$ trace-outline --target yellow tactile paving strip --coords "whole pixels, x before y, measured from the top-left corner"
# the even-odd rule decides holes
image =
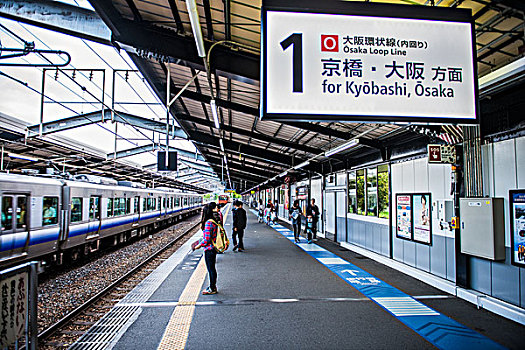
[[[172,314],[158,348],[160,350],[184,349],[185,347],[193,317],[196,302],[200,294],[201,289],[206,276],[207,271],[203,257],[201,259],[180,297],[175,309]]]
[[[171,316],[158,348],[158,350],[183,350],[186,344],[195,309],[195,306],[201,291],[202,286],[206,276],[207,272],[205,261],[202,257],[181,295]],[[229,205],[224,216],[224,223],[226,219],[229,212],[230,206]]]

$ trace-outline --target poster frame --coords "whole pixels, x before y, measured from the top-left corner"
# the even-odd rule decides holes
[[[433,241],[433,237],[432,214],[432,196],[431,192],[419,192],[415,193],[412,193],[411,203],[412,219],[412,240],[417,243],[424,244],[430,246],[432,246]],[[414,214],[414,196],[419,196],[417,195],[426,196],[428,195],[428,201],[427,206],[429,214],[430,232],[430,238],[428,243],[423,241],[417,240],[415,237],[414,233],[415,229]]]
[[[356,2],[346,2],[330,0],[319,1],[315,0],[263,0],[261,10],[261,42],[260,89],[261,95],[259,120],[315,122],[340,121],[369,121],[378,123],[401,122],[408,122],[474,125],[479,124],[480,119],[479,104],[479,87],[477,75],[475,24],[471,10],[465,9],[407,5],[380,3]],[[474,118],[431,117],[419,116],[393,116],[338,114],[319,114],[267,113],[267,63],[268,59],[266,47],[267,33],[267,11],[341,15],[429,20],[469,23],[471,27],[472,54],[474,94]]]
[[[407,241],[412,241],[413,239],[413,215],[412,211],[413,201],[412,194],[410,193],[396,193],[396,203],[395,210],[396,226],[395,224],[396,237]],[[410,200],[410,216],[411,214],[410,223],[410,237],[406,237],[399,235],[398,230],[398,197],[401,196],[409,196]]]
[[[525,261],[521,262],[515,261],[515,252],[514,248],[515,244],[514,233],[515,225],[514,204],[513,195],[516,194],[520,194],[520,193],[525,195],[525,189],[515,189],[513,190],[509,190],[509,207],[510,221],[511,255],[511,264],[515,266],[521,267],[525,267]]]

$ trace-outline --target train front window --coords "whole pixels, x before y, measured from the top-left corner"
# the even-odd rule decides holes
[[[71,222],[78,222],[82,221],[82,198],[78,197],[74,197],[71,201]]]
[[[13,229],[13,197],[9,196],[3,196],[2,200],[1,223],[1,230],[4,231],[9,231]]]
[[[58,224],[58,197],[43,197],[43,226]]]

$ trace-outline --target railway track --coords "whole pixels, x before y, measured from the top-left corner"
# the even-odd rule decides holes
[[[77,307],[38,334],[39,349],[47,349],[66,348],[82,335],[86,331],[115,304],[138,284],[142,279],[159,265],[165,257],[170,255],[184,243],[198,227],[199,222],[192,224],[177,236],[134,267],[129,270]]]

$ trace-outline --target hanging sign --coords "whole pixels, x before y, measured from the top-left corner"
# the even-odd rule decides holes
[[[405,121],[451,123],[478,123],[478,93],[473,22],[470,10],[389,4],[302,0],[264,0],[262,10],[261,119],[318,121],[323,120],[364,120],[380,122]]]
[[[400,238],[411,240],[412,238],[412,213],[411,208],[412,202],[412,198],[410,194],[396,194],[396,236]]]
[[[456,161],[456,153],[455,146],[451,145],[430,144],[427,145],[428,155],[428,163],[439,163],[454,164]]]

